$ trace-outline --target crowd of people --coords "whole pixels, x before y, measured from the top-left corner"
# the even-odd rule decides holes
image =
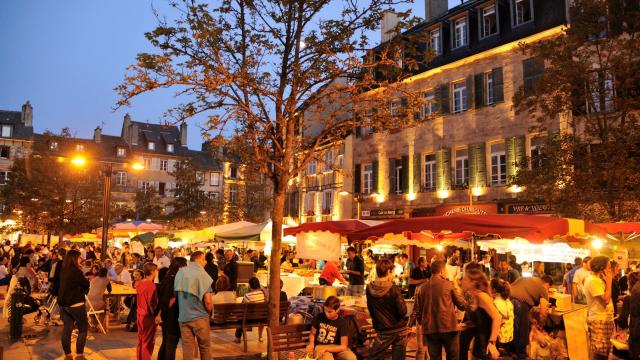
[[[379,257],[368,250],[360,256],[354,247],[348,247],[345,260],[323,261],[296,260],[294,252],[285,252],[280,260],[284,270],[300,267],[319,269],[319,284],[332,285],[336,280],[348,286],[348,295],[365,297],[369,315],[377,336],[365,357],[369,359],[384,359],[390,347],[393,360],[405,359],[407,341],[419,323],[430,359],[440,359],[444,352],[448,359],[468,358],[487,359],[501,357],[543,359],[563,359],[568,357],[565,338],[550,318],[554,280],[545,270],[545,263],[519,264],[513,256],[500,261],[495,253],[481,256],[473,261],[466,260],[468,254],[457,248],[428,258],[422,255],[414,264],[406,254]],[[83,359],[87,335],[90,330],[87,309],[104,310],[107,314],[121,307],[129,309],[127,329],[138,333],[137,359],[152,359],[157,326],[161,327],[162,341],[157,354],[158,359],[174,359],[180,340],[184,359],[192,359],[197,352],[202,359],[211,359],[209,331],[211,315],[216,304],[236,302],[239,259],[254,262],[256,271],[267,260],[262,253],[248,251],[241,256],[236,251],[212,248],[187,254],[180,250],[146,247],[143,254],[132,252],[127,243],[120,249],[110,249],[102,261],[100,252],[90,246],[19,246],[6,242],[0,249],[0,284],[9,285],[13,278],[30,293],[45,290],[57,298],[63,327],[61,342],[66,359],[72,359],[71,336],[73,329],[77,329],[75,359]],[[618,338],[629,344],[630,358],[640,359],[640,284],[637,273],[627,268],[623,273],[617,263],[603,256],[579,259],[565,269],[560,291],[571,295],[573,302],[587,305],[587,324],[590,353],[593,358],[606,359],[612,351],[610,338]],[[319,359],[354,360],[358,329],[349,319],[341,316],[339,298],[331,297],[324,302],[323,312],[313,318],[307,351]],[[254,276],[242,301],[252,303],[268,301],[268,292]],[[103,297],[116,285],[135,288],[137,293],[107,307]],[[407,299],[414,299],[413,312],[408,312]],[[237,329],[235,341],[241,342],[242,331]],[[37,310],[38,302],[32,297],[33,307]],[[533,276],[523,276],[523,267],[528,272]],[[288,299],[282,291],[280,301]]]

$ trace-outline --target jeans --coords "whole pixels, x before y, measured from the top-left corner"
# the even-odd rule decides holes
[[[347,289],[347,295],[350,296],[355,296],[359,297],[364,295],[364,285],[349,285]]]
[[[162,329],[162,342],[158,352],[157,360],[171,360],[175,359],[176,350],[180,339],[180,333],[179,326],[177,329],[172,327],[175,324],[165,324],[163,323],[161,327]]]
[[[183,346],[183,360],[190,360],[194,359],[194,353],[196,345],[196,340],[200,355],[200,359],[205,360],[211,360],[210,345],[210,330],[209,317],[202,318],[187,322],[180,322],[180,329]]]
[[[513,346],[518,359],[527,359],[527,347],[529,344],[529,335],[530,331],[529,314],[532,306],[518,300],[512,299],[514,306],[514,335]]]
[[[78,328],[78,335],[76,343],[76,354],[83,354],[84,349],[86,342],[88,330],[88,319],[85,306],[69,307],[64,307],[60,306],[60,312],[63,323],[64,324],[62,334],[61,341],[64,353],[67,355],[71,354],[71,336],[74,325]]]
[[[406,355],[407,335],[407,330],[389,333],[379,332],[377,337],[375,339],[372,347],[369,351],[369,357],[366,359],[380,360],[385,359],[386,351],[390,345],[392,348],[392,360],[404,360]]]
[[[424,341],[427,345],[430,360],[442,360],[442,349],[444,346],[447,360],[459,360],[460,356],[459,352],[460,350],[460,345],[459,343],[460,339],[459,332],[449,332],[445,333],[425,334]]]

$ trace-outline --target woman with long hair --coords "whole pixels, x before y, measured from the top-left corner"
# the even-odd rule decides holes
[[[469,299],[469,307],[466,312],[465,316],[472,326],[463,332],[461,339],[461,358],[466,358],[469,344],[475,338],[472,353],[472,359],[488,359],[497,358],[499,355],[496,345],[501,325],[501,317],[496,307],[490,294],[489,281],[484,271],[473,268],[466,271],[462,281],[462,287]]]
[[[158,360],[174,360],[176,351],[180,338],[180,329],[178,321],[178,306],[175,300],[174,291],[174,284],[175,276],[179,269],[187,266],[187,260],[183,257],[177,257],[173,259],[163,280],[158,287],[158,305],[156,309],[156,323],[161,324],[162,334],[162,342],[158,354]]]
[[[85,296],[88,291],[90,286],[89,282],[85,277],[81,269],[81,260],[80,252],[76,250],[70,250],[64,258],[60,276],[60,286],[58,298],[58,303],[60,307],[60,313],[64,325],[61,340],[62,345],[65,355],[65,359],[74,359],[71,350],[71,334],[74,326],[78,328],[78,334],[76,344],[76,360],[84,360],[83,353],[88,331],[88,320],[85,302]]]

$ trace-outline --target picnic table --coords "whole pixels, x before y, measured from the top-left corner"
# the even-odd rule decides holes
[[[109,330],[110,317],[108,313],[110,306],[110,299],[115,298],[116,307],[115,308],[115,321],[120,324],[120,299],[124,297],[137,294],[136,289],[130,286],[113,283],[111,283],[112,288],[112,292],[105,291],[104,297],[105,301],[105,323],[104,327],[106,332],[110,331]]]

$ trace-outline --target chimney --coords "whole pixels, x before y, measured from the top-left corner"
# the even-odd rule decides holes
[[[395,29],[399,21],[398,15],[394,12],[389,10],[385,10],[382,15],[381,26],[381,43],[386,42],[393,38],[396,34]]]
[[[425,20],[428,21],[432,20],[440,16],[448,11],[448,0],[425,0]]]
[[[181,145],[186,147],[187,145],[187,124],[186,122],[182,122],[180,126],[180,139]]]
[[[130,131],[131,119],[129,114],[128,113],[124,115],[123,124],[121,136],[125,141],[127,143],[131,142],[130,141]]]
[[[33,109],[29,101],[28,101],[22,106],[21,121],[25,127],[32,127],[33,125]]]
[[[93,137],[94,141],[94,142],[99,143],[101,142],[101,132],[102,130],[100,126],[99,126],[95,128]]]

